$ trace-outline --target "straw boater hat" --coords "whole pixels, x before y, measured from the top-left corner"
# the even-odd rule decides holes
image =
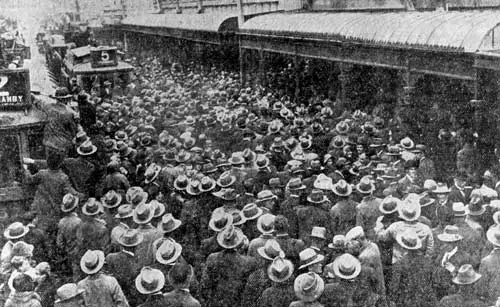
[[[401,246],[405,249],[410,250],[417,250],[422,248],[422,241],[418,236],[416,232],[412,230],[407,230],[396,235],[396,240],[399,244]]]
[[[335,259],[332,265],[334,274],[338,277],[342,279],[350,280],[356,278],[361,272],[361,264],[359,260],[355,257],[347,253],[340,256]]]
[[[271,265],[269,265],[267,271],[269,278],[272,282],[280,283],[284,282],[289,279],[292,275],[294,271],[294,267],[291,261],[287,260],[282,257],[275,257]]]
[[[219,232],[223,230],[228,226],[232,224],[233,219],[232,215],[225,212],[221,210],[215,210],[213,213],[209,222],[209,228],[215,232]]]
[[[163,215],[162,219],[158,225],[159,226],[157,226],[160,231],[164,233],[168,233],[172,232],[182,225],[182,221],[175,218],[171,213],[166,213],[168,214]]]
[[[117,219],[123,219],[132,217],[134,209],[133,209],[132,205],[128,204],[123,204],[125,205],[120,205],[118,208],[117,213],[114,217]]]
[[[161,291],[164,286],[165,282],[165,278],[163,274],[160,270],[156,269],[147,266],[142,268],[139,274],[135,280],[135,285],[138,291],[142,294],[152,294]]]
[[[101,203],[94,198],[89,198],[84,205],[82,209],[83,214],[85,214],[87,216],[95,216],[103,212],[102,205]]]
[[[465,264],[460,267],[456,276],[452,279],[453,283],[460,285],[467,285],[472,284],[479,280],[482,276],[482,275],[476,272],[475,271],[471,264]]]
[[[465,205],[461,202],[456,202],[452,204],[452,211],[454,216],[457,217],[464,217],[468,215],[468,211]]]
[[[305,249],[299,253],[300,263],[301,264],[299,268],[299,270],[310,266],[314,264],[319,263],[323,261],[325,257],[323,255],[319,254],[312,248],[307,248]]]
[[[274,228],[275,216],[271,214],[267,213],[260,216],[257,221],[257,229],[263,234],[270,234],[274,232]]]
[[[257,249],[257,253],[263,258],[267,260],[271,260],[271,261],[277,257],[285,258],[285,254],[284,252],[281,248],[279,243],[276,240],[272,239],[266,241],[265,245]]]
[[[406,138],[401,139],[400,144],[401,147],[406,150],[410,150],[414,148],[415,147],[415,143],[408,137],[404,137]]]
[[[57,289],[56,294],[57,299],[56,299],[54,303],[57,304],[68,301],[81,295],[85,292],[85,290],[81,288],[79,288],[77,284],[73,283],[69,283],[63,285]]]
[[[77,148],[77,153],[82,156],[86,156],[94,154],[97,150],[97,148],[95,145],[94,146],[90,140],[88,140],[84,142]]]
[[[464,237],[459,234],[459,229],[457,226],[451,225],[446,225],[443,231],[443,233],[438,234],[437,237],[440,241],[447,242],[454,242],[462,240],[463,238]]]
[[[77,207],[79,202],[79,198],[70,193],[67,193],[63,198],[61,207],[61,211],[64,212],[69,212],[73,210]]]
[[[97,273],[101,270],[104,265],[105,261],[105,256],[103,252],[99,250],[87,250],[87,251],[82,257],[80,263],[80,267],[83,272],[89,275],[92,275]]]
[[[318,299],[322,294],[324,290],[324,282],[322,278],[318,274],[311,272],[302,274],[297,277],[294,282],[294,291],[296,295],[301,301],[308,302],[312,302]]]
[[[311,231],[311,233],[309,236],[309,237],[314,238],[323,239],[321,240],[326,240],[326,228],[324,227],[314,226]]]
[[[333,184],[332,189],[333,192],[337,195],[342,197],[346,197],[350,195],[352,192],[352,186],[345,181],[345,180],[342,179],[337,182],[338,183]]]
[[[222,231],[218,233],[217,237],[217,241],[219,245],[225,249],[233,249],[238,247],[242,243],[244,239],[244,235],[242,231],[238,227],[231,225],[229,225]]]
[[[182,246],[174,240],[170,238],[163,241],[157,251],[155,256],[157,261],[162,264],[168,265],[170,264],[174,264],[180,256],[182,252]]]
[[[140,225],[149,223],[152,219],[154,216],[154,211],[151,205],[150,204],[142,203],[135,208],[133,212],[133,220],[136,224]]]
[[[136,229],[126,229],[119,237],[117,240],[118,242],[121,246],[130,247],[134,247],[140,244],[143,240],[143,235]]]
[[[122,199],[122,195],[113,190],[109,190],[101,199],[101,202],[104,207],[109,208],[113,208],[118,207],[121,203]]]

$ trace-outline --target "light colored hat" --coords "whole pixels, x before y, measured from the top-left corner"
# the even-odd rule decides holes
[[[349,196],[352,192],[352,186],[342,179],[339,180],[339,181],[332,186],[332,191],[337,195],[343,197]]]
[[[288,260],[281,257],[275,257],[271,265],[268,266],[267,272],[270,279],[274,282],[280,283],[285,281],[289,279],[292,275],[294,271],[294,267],[291,261]]]
[[[268,260],[272,260],[278,257],[284,258],[286,256],[285,255],[279,244],[276,240],[272,239],[266,241],[265,245],[257,249],[257,253],[263,258]]]
[[[267,213],[260,216],[257,221],[257,229],[263,234],[270,234],[274,232],[274,226],[275,216],[271,214]]]
[[[400,218],[406,221],[417,221],[420,216],[421,212],[421,208],[419,204],[420,203],[410,202],[405,200],[405,201],[400,202],[399,210],[398,208]]]
[[[327,228],[323,227],[314,226],[312,229],[310,236],[311,237],[317,238],[321,239],[326,240],[326,229]]]
[[[412,230],[407,230],[396,235],[396,241],[404,248],[408,250],[416,250],[422,248],[422,241],[418,236],[416,232]]]
[[[350,254],[346,253],[340,256],[339,256],[334,260],[333,265],[333,270],[335,275],[340,278],[349,280],[356,278],[360,274],[361,270],[361,264],[359,260],[355,257]]]
[[[479,280],[482,276],[482,275],[476,272],[475,271],[471,264],[465,264],[460,267],[456,276],[456,277],[452,279],[453,283],[461,285],[465,285],[472,284]]]
[[[497,247],[500,247],[500,227],[490,227],[492,228],[488,229],[487,233],[486,233],[488,241]]]
[[[78,285],[74,283],[67,283],[69,284],[65,284],[57,289],[56,294],[57,298],[55,302],[54,303],[56,304],[62,302],[67,301],[80,295],[85,292],[85,290],[78,287]]]
[[[225,248],[226,249],[233,249],[238,247],[242,243],[244,239],[244,235],[242,231],[238,227],[231,225],[229,225],[222,231],[218,233],[217,237],[217,241],[221,247]]]
[[[345,236],[346,240],[355,240],[361,237],[365,237],[365,233],[362,227],[360,226],[356,226],[348,231]]]
[[[171,213],[166,213],[162,218],[162,219],[158,225],[158,229],[164,233],[169,233],[175,230],[182,225],[182,221],[175,218]]]
[[[328,248],[333,249],[343,248],[345,245],[347,240],[345,236],[346,235],[335,235],[332,240],[332,241],[333,242],[328,244]]]
[[[327,190],[329,191],[332,190],[333,182],[332,184],[332,179],[324,174],[319,174],[313,184],[314,189]]]
[[[136,229],[126,229],[119,237],[117,240],[120,245],[127,247],[133,247],[139,245],[143,240],[143,235]]]
[[[356,189],[359,193],[364,194],[368,194],[372,193],[375,189],[375,187],[372,181],[369,176],[365,176],[361,178],[360,182],[356,185]]]
[[[150,222],[154,216],[154,211],[151,205],[150,204],[142,203],[135,208],[133,212],[133,220],[136,224],[140,225],[142,224],[146,224]]]
[[[399,210],[401,200],[393,196],[390,195],[385,198],[382,201],[379,207],[380,212],[384,214],[391,214]]]
[[[311,302],[317,300],[322,294],[324,290],[324,282],[322,278],[318,274],[311,272],[302,274],[297,277],[294,282],[294,290],[297,297],[301,300],[305,302]]]
[[[29,227],[28,227],[24,225],[20,222],[15,222],[11,224],[10,224],[4,232],[4,237],[9,240],[13,240],[21,238],[25,236],[29,231]]]
[[[131,204],[125,204],[124,205],[120,205],[118,208],[117,213],[114,217],[117,219],[123,219],[128,218],[133,216],[133,212],[134,210]]]
[[[320,254],[319,254],[312,248],[307,248],[302,251],[299,254],[300,261],[301,265],[299,268],[299,270],[320,262],[324,261],[324,256]]]
[[[147,266],[143,268],[142,267],[141,271],[135,280],[135,284],[138,291],[143,294],[150,294],[158,292],[162,289],[165,283],[165,278],[163,274],[160,270],[156,269]]]
[[[101,203],[94,198],[89,198],[84,205],[82,209],[82,211],[85,215],[90,216],[95,216],[103,212],[102,205]]]
[[[468,213],[466,206],[461,202],[456,202],[452,204],[452,211],[454,216],[457,217],[465,217]]]
[[[69,212],[73,210],[78,206],[79,198],[70,193],[67,193],[63,198],[61,207],[61,211],[64,212]]]
[[[87,250],[87,251],[82,257],[80,263],[81,270],[85,273],[89,275],[95,274],[101,270],[104,265],[105,261],[105,257],[103,252],[99,250]]]
[[[250,203],[246,205],[245,205],[243,209],[242,210],[243,215],[246,221],[247,220],[252,220],[256,219],[262,215],[263,214],[263,210],[254,203]]]
[[[443,231],[443,233],[437,235],[437,237],[440,241],[447,242],[454,242],[462,240],[463,238],[459,233],[459,229],[457,226],[451,225],[446,225]]]
[[[122,199],[122,195],[113,190],[110,190],[102,197],[101,202],[104,207],[109,208],[113,208],[118,207],[121,203]]]
[[[446,185],[447,184],[441,183],[437,183],[437,187],[432,191],[434,194],[447,194],[451,191],[450,190]]]
[[[214,211],[209,222],[209,228],[215,232],[219,232],[225,229],[227,226],[232,224],[233,219],[232,214],[229,214],[221,210],[214,210]]]
[[[159,263],[168,265],[169,264],[175,263],[180,256],[182,252],[182,246],[174,240],[170,238],[164,240],[158,248],[156,252],[155,258]]]

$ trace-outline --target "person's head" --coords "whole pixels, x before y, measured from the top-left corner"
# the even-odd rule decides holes
[[[458,173],[454,178],[454,182],[457,187],[460,188],[464,188],[466,184],[467,178],[467,174],[462,173]]]
[[[168,279],[173,287],[177,289],[189,289],[194,273],[193,269],[191,265],[187,264],[176,263],[170,270],[168,274]]]
[[[416,180],[418,175],[417,170],[415,167],[409,167],[407,170],[407,176],[412,180]]]
[[[29,275],[25,274],[20,274],[15,277],[14,277],[12,285],[16,292],[29,292],[34,291],[35,287],[34,281],[33,280]]]

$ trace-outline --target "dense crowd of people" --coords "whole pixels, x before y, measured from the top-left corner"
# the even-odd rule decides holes
[[[241,87],[238,74],[191,65],[161,65],[156,58],[130,59],[137,67],[134,80],[126,86],[112,86],[111,81],[86,93],[79,87],[56,89],[54,105],[46,106],[49,116],[43,142],[47,149],[46,161],[25,160],[25,182],[36,190],[30,211],[17,218],[1,217],[11,223],[4,229],[4,244],[1,254],[2,306],[209,306],[275,307],[282,306],[383,306],[499,306],[500,277],[500,167],[480,164],[473,131],[452,132],[443,126],[431,154],[425,144],[416,144],[394,119],[381,117],[368,110],[351,110],[345,103],[312,97],[308,103],[299,104],[273,91]]]

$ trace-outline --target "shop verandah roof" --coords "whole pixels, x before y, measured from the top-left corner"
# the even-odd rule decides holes
[[[471,53],[498,48],[500,35],[495,35],[495,29],[500,25],[500,10],[472,10],[468,11],[447,11],[373,12],[369,13],[361,12],[323,13],[291,13],[271,14],[254,17],[243,24],[240,30],[241,34],[250,34],[267,36],[288,37],[296,39],[318,39],[327,41],[350,42],[359,42],[378,45],[430,50],[437,49]]]

